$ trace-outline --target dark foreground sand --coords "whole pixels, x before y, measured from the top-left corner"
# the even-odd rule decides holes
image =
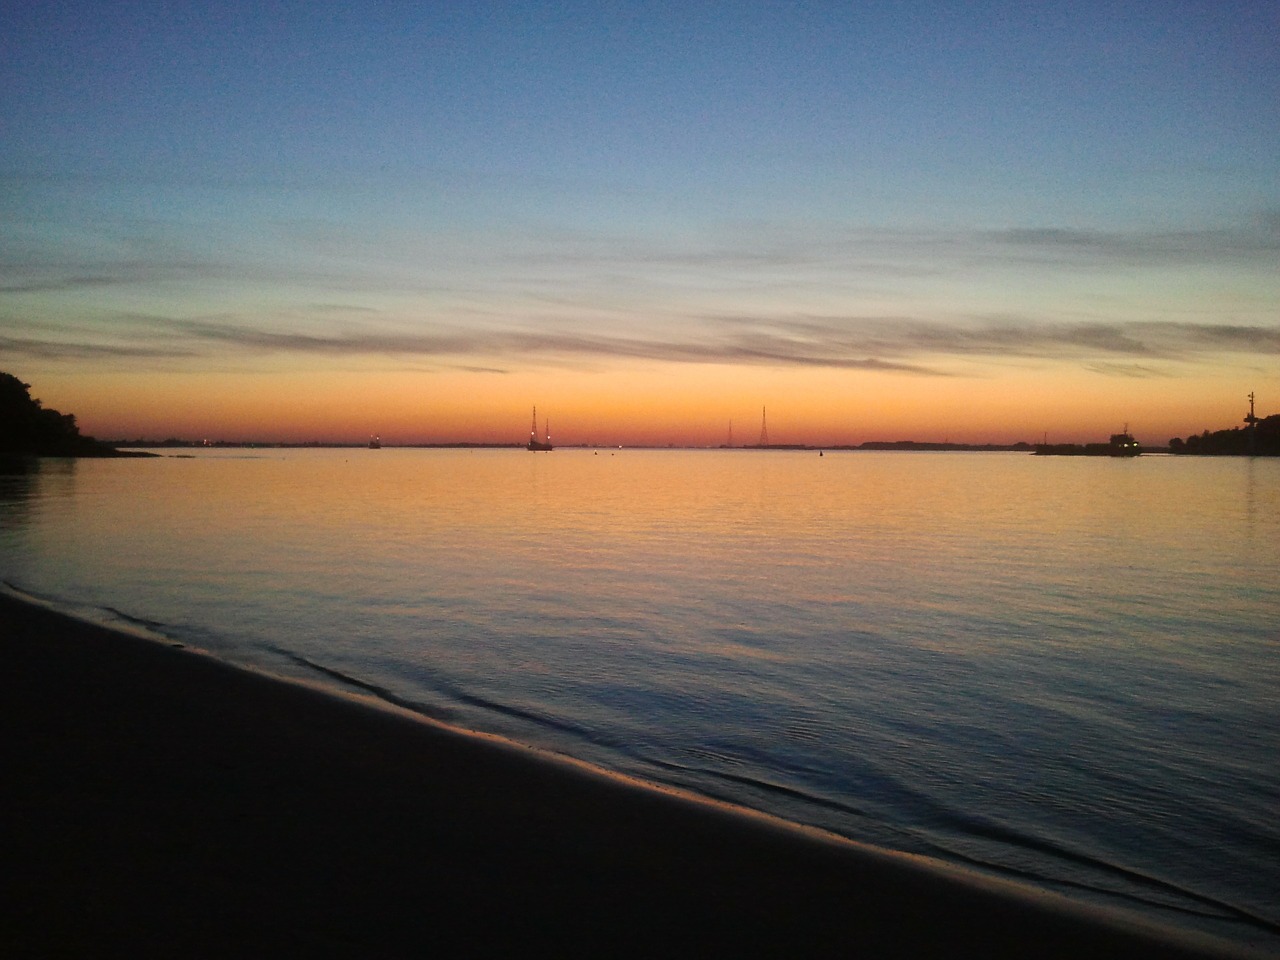
[[[91,626],[0,595],[0,956],[468,956],[493,952],[580,955],[1173,957],[1208,956],[1201,945],[1119,925],[1100,915],[964,880],[917,863],[611,779],[517,750],[220,664],[210,658]]]

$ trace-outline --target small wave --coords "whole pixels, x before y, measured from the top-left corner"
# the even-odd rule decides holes
[[[161,622],[131,615],[110,606],[97,606],[70,602],[58,597],[34,592],[20,587],[8,580],[4,579],[1,583],[5,591],[16,599],[35,604],[84,622],[120,631],[145,639],[162,643],[175,648],[185,648],[185,644],[174,636],[172,626]]]
[[[110,614],[112,618],[148,630],[163,634],[165,630],[169,629],[167,625],[161,622],[128,614],[112,606],[105,606],[100,608]]]
[[[18,586],[10,581],[6,579],[0,580],[0,584],[5,592],[11,595],[16,599],[38,603],[47,603],[44,599]]]
[[[791,786],[742,774],[672,762],[645,756],[639,758],[645,763],[670,775],[670,782],[717,800],[757,809],[769,809],[771,805],[744,799],[742,793],[728,786],[721,790],[714,789],[714,783],[733,784],[761,794],[791,802],[788,812],[780,815],[800,824],[830,831],[861,843],[875,843],[886,848],[924,854],[933,849],[939,860],[945,860],[944,852],[914,831],[889,821],[875,809],[813,793]],[[875,837],[850,831],[847,826],[804,815],[805,808],[830,811],[840,817],[854,817],[869,825],[874,825]]]
[[[492,713],[523,721],[538,727],[569,735],[578,740],[609,748],[624,754],[631,755],[630,751],[623,745],[603,737],[591,729],[545,714],[536,713],[522,708],[481,697],[455,689],[450,691],[450,695],[459,702]]]
[[[800,801],[805,804],[845,814],[867,817],[872,815],[870,811],[851,804],[833,800],[788,786],[754,777],[722,771],[703,771],[716,778],[724,780],[766,793]]]
[[[1137,904],[1169,910],[1189,916],[1213,919],[1230,919],[1274,934],[1280,932],[1280,924],[1240,907],[1120,864],[1089,855],[1059,843],[953,810],[947,816],[945,826],[955,834],[991,840],[1013,848],[1030,850],[1057,861],[1075,864],[1124,881],[1131,889],[1118,889],[1063,877],[1048,872],[1024,869],[957,851],[936,838],[933,843],[949,857],[999,873],[1104,895],[1120,897]],[[1142,890],[1153,891],[1144,896]]]
[[[445,722],[452,720],[452,714],[446,710],[430,707],[419,702],[403,697],[384,687],[339,670],[320,664],[292,651],[273,645],[266,645],[266,649],[279,656],[348,687],[352,687],[367,693],[384,702],[434,720]]]
[[[1125,866],[1083,853],[1048,839],[955,811],[939,801],[898,784],[898,788],[919,811],[928,811],[931,829],[911,829],[884,822],[875,810],[843,800],[835,800],[793,786],[725,770],[697,767],[646,757],[642,760],[683,780],[697,777],[705,794],[707,781],[731,783],[809,807],[876,821],[879,826],[915,843],[907,843],[941,860],[964,864],[991,873],[1030,882],[1067,888],[1106,898],[1119,898],[1136,905],[1170,911],[1189,917],[1237,922],[1273,934],[1280,933],[1280,924],[1236,905]],[[1049,861],[1084,866],[1096,875],[1114,877],[1123,882],[1123,888],[1066,876],[1066,871],[1036,870],[974,855],[946,842],[948,837],[988,839],[1008,848],[1033,851]],[[728,790],[717,798],[740,803],[743,797]]]
[[[552,716],[482,697],[454,686],[436,677],[428,682],[443,699],[491,715],[507,717],[533,726],[606,748],[616,753],[631,756],[635,755],[626,745],[603,738],[597,732]],[[386,703],[437,721],[455,724],[459,722],[458,711],[431,705],[403,696],[384,686],[339,669],[312,660],[291,650],[267,643],[264,648],[276,655],[348,688],[356,689]]]

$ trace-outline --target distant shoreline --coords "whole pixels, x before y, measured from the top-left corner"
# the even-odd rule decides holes
[[[784,451],[837,451],[1014,452],[1034,453],[1034,445],[1024,442],[1009,444],[972,444],[918,441],[869,441],[861,444],[816,445],[812,444],[756,444],[708,446],[704,445],[585,443],[577,444],[558,444],[556,449],[629,450],[717,450]],[[114,440],[107,442],[113,447],[132,450],[202,449],[368,449],[367,443],[314,442],[194,441],[169,439],[164,441],[128,440]],[[378,449],[525,449],[525,443],[502,443],[459,441],[454,442],[398,444],[384,441]]]
[[[803,444],[738,445],[730,446],[589,443],[556,445],[558,450],[602,450],[659,451],[663,450],[797,452],[901,452],[906,453],[933,452],[1014,453],[1037,454],[1037,445],[1021,442],[1010,444],[972,444],[919,441],[870,441],[860,444],[813,445]],[[355,443],[219,441],[207,443],[191,441],[111,441],[112,445],[126,451],[210,450],[215,449],[230,450],[277,449],[354,450],[369,449],[367,444]],[[379,449],[431,449],[524,450],[524,443],[449,442],[399,444],[384,441]],[[1144,447],[1143,454],[1167,454],[1171,452],[1168,446]],[[1058,447],[1078,447],[1082,453],[1085,445],[1054,445]],[[155,454],[122,452],[122,456]],[[1052,452],[1076,452],[1056,449]]]

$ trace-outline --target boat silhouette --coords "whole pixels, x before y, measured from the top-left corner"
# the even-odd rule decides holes
[[[536,406],[534,406],[531,426],[530,437],[527,446],[528,451],[550,451],[553,449],[549,429],[549,420],[546,424],[545,435],[545,440],[538,439],[537,429]]]

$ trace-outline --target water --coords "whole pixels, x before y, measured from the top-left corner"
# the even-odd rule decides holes
[[[1280,462],[1264,460],[1039,458],[1015,454],[705,451],[386,450],[211,451],[163,460],[53,461],[0,477],[0,576],[19,589],[100,615],[128,618],[234,661],[365,691],[427,714],[878,844],[971,866],[1280,950],[1280,717]]]

